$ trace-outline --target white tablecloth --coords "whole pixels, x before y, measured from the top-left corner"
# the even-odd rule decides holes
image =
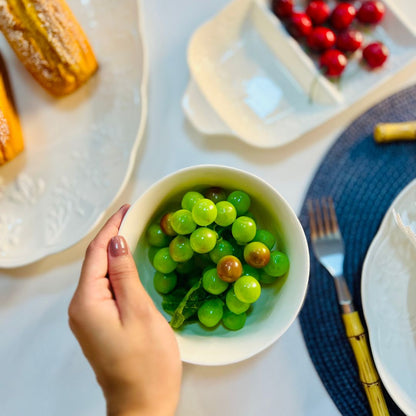
[[[228,2],[224,0],[199,1],[181,0],[170,2],[159,0],[143,1],[143,10],[150,68],[149,93],[149,113],[146,133],[140,147],[131,179],[119,198],[108,210],[107,217],[123,203],[133,201],[158,179],[182,167],[204,163],[224,164],[247,170],[262,177],[276,188],[298,213],[309,183],[322,157],[341,131],[356,117],[377,101],[413,81],[409,75],[381,89],[336,118],[285,147],[265,151],[250,147],[237,140],[205,137],[197,132],[184,117],[181,107],[181,99],[189,79],[186,57],[187,44],[191,35],[200,24],[217,13]],[[92,371],[67,325],[67,307],[76,285],[84,250],[98,228],[72,248],[25,267],[9,270],[0,270],[0,416],[62,416],[105,415],[105,403]],[[181,398],[177,414],[187,416],[235,415],[246,416],[259,415],[322,416],[339,414],[323,386],[311,362],[301,334],[300,323],[296,321],[283,337],[267,350],[248,360],[234,365],[219,367],[203,367],[185,364]],[[412,0],[397,0],[396,4],[403,9],[410,21],[416,21],[416,8]]]

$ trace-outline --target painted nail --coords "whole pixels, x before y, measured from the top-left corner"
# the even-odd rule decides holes
[[[126,241],[123,236],[119,235],[113,237],[110,241],[109,249],[110,251],[111,256],[116,257],[128,254],[128,246]]]

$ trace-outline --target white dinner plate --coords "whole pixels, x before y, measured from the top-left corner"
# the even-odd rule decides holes
[[[0,48],[3,54],[9,71],[23,131],[26,148],[23,154],[0,168],[0,267],[14,267],[24,265],[71,246],[87,234],[101,218],[107,208],[123,188],[130,174],[144,127],[147,110],[146,98],[147,66],[145,49],[142,38],[142,25],[140,17],[140,3],[136,0],[125,0],[120,4],[111,0],[68,0],[69,5],[87,34],[99,63],[99,70],[88,82],[76,92],[64,98],[55,98],[47,94],[32,78],[18,60],[4,38],[0,38]]]
[[[188,51],[188,63],[191,75],[191,79],[182,101],[184,112],[195,127],[205,134],[234,136],[251,145],[264,148],[278,147],[292,141],[338,114],[398,74],[409,65],[416,65],[416,35],[413,27],[408,26],[393,2],[385,0],[386,14],[382,22],[373,29],[365,29],[365,44],[375,40],[381,41],[389,48],[390,56],[382,68],[371,71],[361,67],[358,53],[351,57],[338,86],[320,74],[316,65],[294,39],[287,32],[279,20],[270,12],[268,0],[234,0],[217,15],[197,29],[190,41]]]
[[[375,363],[383,383],[389,394],[401,409],[409,416],[416,416],[416,248],[406,234],[398,227],[393,214],[393,208],[415,231],[416,221],[416,180],[414,180],[397,197],[385,215],[380,228],[369,249],[364,262],[362,277],[362,298],[363,308],[369,332],[371,347]]]

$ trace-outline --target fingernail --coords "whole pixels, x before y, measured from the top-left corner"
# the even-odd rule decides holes
[[[128,254],[128,248],[127,243],[123,236],[119,235],[113,237],[110,241],[109,248],[111,256],[116,257]]]
[[[127,203],[123,205],[119,208],[119,211],[126,211],[130,208],[130,204],[127,204]]]

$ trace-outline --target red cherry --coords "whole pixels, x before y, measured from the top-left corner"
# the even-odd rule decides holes
[[[385,13],[385,7],[381,1],[369,0],[363,2],[361,6],[357,12],[357,18],[361,23],[370,24],[376,24],[380,22],[383,18]]]
[[[312,29],[312,31],[307,38],[307,43],[310,48],[315,51],[320,52],[331,48],[335,43],[336,38],[334,32],[328,28],[321,26]]]
[[[387,47],[381,42],[373,42],[366,46],[363,50],[363,58],[368,65],[372,69],[382,66],[387,59],[389,55],[389,51]]]
[[[272,5],[271,7],[274,14],[278,17],[282,19],[289,18],[292,14],[294,5],[293,0],[274,0],[272,1]]]
[[[354,52],[362,46],[363,40],[363,35],[359,31],[351,29],[342,32],[338,34],[336,41],[336,47],[343,52]]]
[[[295,39],[299,39],[307,36],[311,33],[312,29],[312,23],[309,17],[304,13],[296,12],[291,15],[288,25],[288,31]]]
[[[312,0],[308,5],[305,12],[310,18],[314,25],[322,25],[328,18],[330,14],[330,9],[327,3],[321,0]]]
[[[343,30],[349,27],[355,17],[356,13],[356,8],[351,4],[346,2],[342,2],[337,4],[333,10],[330,17],[330,21],[333,27],[337,30]]]
[[[325,75],[329,77],[337,77],[341,75],[345,68],[347,64],[347,58],[343,53],[336,49],[329,49],[322,54],[320,58],[320,67]]]

